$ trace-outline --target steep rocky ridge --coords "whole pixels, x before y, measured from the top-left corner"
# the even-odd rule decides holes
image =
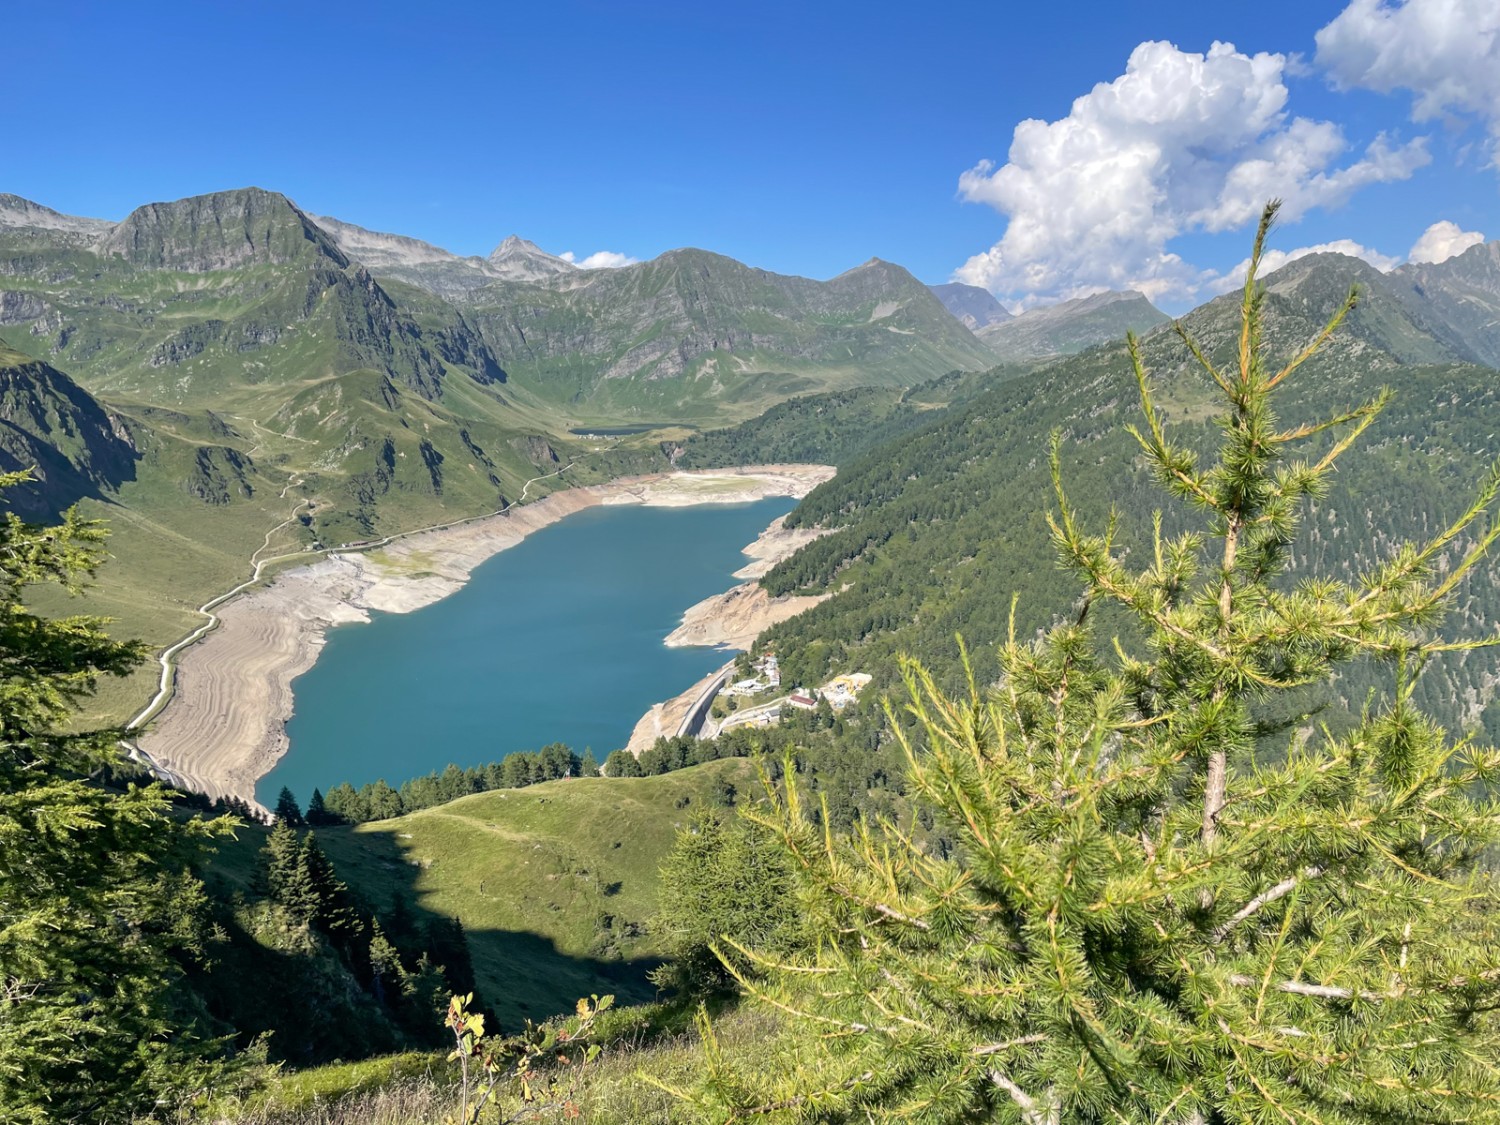
[[[255,187],[140,206],[107,233],[98,246],[103,256],[119,255],[137,266],[201,273],[255,264],[283,264],[319,254],[341,269],[350,263],[332,238],[284,196]]]
[[[7,494],[4,501],[27,518],[51,518],[84,496],[100,496],[135,477],[135,463],[139,455],[124,420],[110,412],[66,375],[50,366],[0,345],[0,472],[31,471],[36,479]]]

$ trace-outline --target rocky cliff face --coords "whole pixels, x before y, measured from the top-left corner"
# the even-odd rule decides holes
[[[282,195],[256,187],[140,206],[105,235],[98,246],[104,256],[119,256],[139,267],[197,272],[231,269],[256,264],[283,264],[318,256],[341,268],[349,265],[349,260],[331,236]]]
[[[0,346],[0,472],[32,471],[37,480],[5,494],[4,501],[27,518],[50,518],[85,496],[101,496],[134,477],[137,452],[124,421],[107,410],[67,376],[46,364]]]

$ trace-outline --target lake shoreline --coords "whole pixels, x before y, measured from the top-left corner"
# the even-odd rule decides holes
[[[763,631],[826,600],[832,594],[771,596],[759,584],[759,579],[806,544],[830,532],[824,529],[787,529],[784,515],[773,521],[743,552],[753,560],[733,575],[743,581],[729,590],[707,597],[684,612],[681,623],[664,639],[667,647],[709,647],[725,652],[748,651]],[[707,686],[733,664],[729,664],[707,675],[679,694],[652,706],[636,724],[624,749],[638,757],[659,738],[679,735],[684,720]]]
[[[336,552],[315,563],[282,573],[266,586],[241,593],[217,609],[220,625],[178,659],[174,697],[137,741],[152,766],[175,783],[214,797],[236,797],[256,807],[255,784],[274,767],[289,747],[285,727],[293,708],[292,682],[314,665],[331,627],[370,620],[370,612],[408,613],[438,601],[463,587],[478,564],[569,515],[599,505],[681,506],[751,502],[777,496],[799,498],[834,474],[832,467],[813,465],[765,465],[727,469],[653,474],[557,492],[502,514],[443,529],[417,533],[368,554]]]

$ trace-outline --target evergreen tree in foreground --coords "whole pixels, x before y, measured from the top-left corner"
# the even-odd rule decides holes
[[[720,1120],[755,1119],[1164,1123],[1170,1125],[1500,1121],[1500,962],[1494,886],[1475,863],[1500,834],[1494,791],[1500,754],[1449,737],[1411,705],[1412,682],[1429,656],[1456,648],[1434,632],[1446,599],[1498,535],[1485,514],[1500,485],[1492,472],[1473,506],[1430,543],[1404,546],[1352,583],[1305,574],[1279,582],[1304,500],[1325,494],[1334,465],[1376,416],[1384,397],[1318,424],[1281,428],[1272,409],[1276,392],[1355,307],[1353,292],[1322,333],[1281,369],[1267,366],[1261,348],[1262,291],[1255,278],[1274,203],[1261,220],[1244,289],[1236,361],[1221,371],[1180,327],[1183,342],[1222,396],[1218,457],[1206,467],[1165,435],[1133,337],[1131,343],[1145,424],[1136,435],[1160,485],[1201,517],[1203,530],[1165,539],[1158,519],[1154,556],[1128,567],[1113,531],[1092,535],[1078,524],[1054,455],[1056,548],[1086,587],[1078,616],[1035,643],[1005,643],[997,689],[948,699],[916,662],[904,666],[919,734],[906,742],[909,793],[940,813],[958,846],[952,859],[933,856],[892,825],[864,829],[848,841],[814,828],[794,779],[755,818],[777,833],[795,868],[817,941],[803,957],[752,954],[763,974],[742,974],[742,987],[789,1016],[791,1044],[779,1064],[740,1074],[706,1034],[708,1077],[689,1097]],[[1274,761],[1256,761],[1254,741],[1279,698],[1360,656],[1389,662],[1395,693],[1344,737],[1302,731]],[[1119,605],[1144,628],[1145,648],[1103,659],[1088,620],[1094,603]]]
[[[124,674],[142,659],[141,646],[111,640],[96,617],[43,618],[26,608],[28,592],[51,583],[73,591],[101,558],[102,530],[70,512],[60,527],[26,525],[10,512],[0,516],[0,1120],[10,1123],[128,1121],[180,1103],[207,1084],[216,1068],[175,1022],[169,987],[181,974],[171,952],[198,941],[191,903],[201,897],[201,886],[166,862],[190,840],[227,830],[228,820],[174,819],[164,792],[156,786],[107,789],[88,776],[118,759],[118,730],[66,734],[61,728],[76,700],[91,691],[99,674]],[[0,474],[0,491],[26,478]]]

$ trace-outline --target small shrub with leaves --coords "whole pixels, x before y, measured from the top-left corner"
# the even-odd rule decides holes
[[[528,1021],[520,1034],[505,1039],[486,1032],[484,1014],[471,1011],[472,994],[451,997],[445,1023],[456,1044],[448,1058],[460,1066],[459,1113],[446,1119],[450,1125],[477,1125],[485,1108],[494,1104],[500,1125],[511,1125],[557,1111],[569,1119],[579,1116],[575,1095],[578,1082],[602,1049],[590,1040],[597,1017],[613,1006],[613,996],[595,996],[577,1001],[576,1021],[554,1032]],[[516,1107],[507,1113],[500,1109],[499,1096],[509,1093]]]

